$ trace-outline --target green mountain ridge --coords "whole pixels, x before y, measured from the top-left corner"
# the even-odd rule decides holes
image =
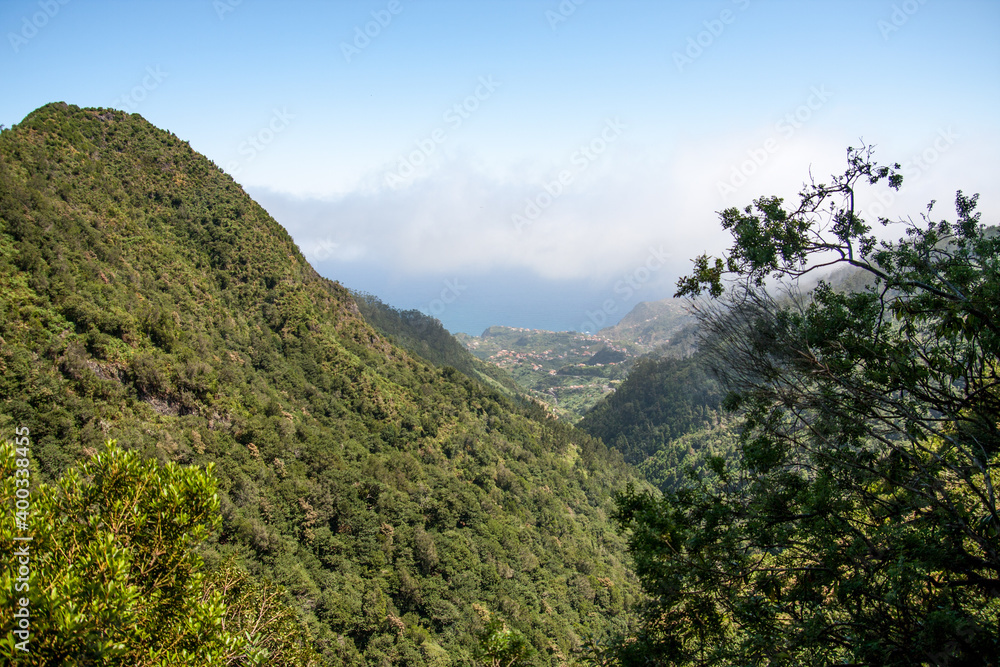
[[[361,313],[369,324],[396,344],[437,366],[451,366],[473,379],[477,379],[489,386],[497,388],[509,396],[514,397],[520,395],[521,391],[515,381],[498,366],[483,362],[470,353],[457,339],[444,328],[440,321],[415,309],[403,311],[384,303],[377,296],[365,293],[352,292]]]
[[[737,428],[722,406],[724,391],[714,376],[704,355],[699,352],[699,322],[683,298],[639,303],[618,325],[601,330],[601,335],[620,335],[649,346],[650,352],[636,361],[615,392],[601,397],[575,425],[621,452],[626,461],[637,466],[649,482],[665,491],[674,490],[687,483],[688,472],[704,470],[709,456],[731,458],[736,455]],[[837,291],[849,292],[860,291],[871,280],[868,273],[853,267],[844,267],[825,278]],[[800,300],[808,304],[815,281],[803,286]]]
[[[41,480],[51,480],[111,439],[150,458],[200,466],[215,463],[223,526],[206,548],[206,563],[232,556],[248,571],[282,585],[327,664],[449,665],[471,662],[490,613],[524,635],[533,650],[529,665],[565,664],[579,658],[589,636],[599,639],[622,631],[639,586],[624,565],[624,539],[607,520],[613,509],[612,492],[638,476],[612,449],[481,380],[473,381],[454,367],[436,367],[395,344],[368,323],[348,289],[317,275],[282,228],[227,175],[180,139],[135,115],[57,103],[40,108],[0,136],[0,429],[6,439],[21,425],[31,426],[33,466]]]
[[[657,453],[675,447],[676,440],[690,433],[721,426],[723,392],[697,355],[684,358],[662,358],[646,357],[638,361],[616,392],[604,398],[588,412],[578,424],[579,428],[615,447],[628,462],[638,465]]]

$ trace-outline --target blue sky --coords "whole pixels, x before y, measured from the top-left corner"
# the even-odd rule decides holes
[[[793,196],[810,172],[822,178],[841,168],[846,147],[862,140],[876,144],[879,160],[903,162],[908,177],[900,194],[862,202],[893,216],[918,215],[932,198],[946,216],[956,189],[980,193],[984,220],[997,222],[1000,144],[1000,3],[944,0],[632,2],[626,0],[303,2],[249,0],[100,1],[96,0],[4,0],[0,5],[0,122],[9,126],[48,101],[125,109],[177,134],[230,173],[285,226],[320,273],[404,308],[419,308],[440,318],[450,330],[478,333],[491,323],[554,329],[593,329],[621,318],[637,301],[665,298],[694,255],[725,249],[716,211],[767,194]]]

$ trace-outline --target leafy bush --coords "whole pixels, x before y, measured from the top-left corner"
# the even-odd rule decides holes
[[[17,543],[13,510],[17,486],[15,449],[10,442],[0,447],[0,500],[3,510],[0,538],[5,554],[27,548],[30,573],[26,590],[18,584],[18,561],[10,558],[0,578],[0,621],[11,628],[15,606],[26,606],[30,611],[30,637],[27,655],[15,648],[18,640],[10,632],[0,643],[4,657],[20,664],[47,665],[74,662],[108,665],[220,665],[248,650],[245,636],[224,630],[225,606],[220,593],[204,593],[205,577],[197,547],[219,526],[218,501],[210,469],[183,468],[171,462],[163,467],[108,442],[105,449],[79,468],[70,469],[55,485],[31,484],[31,513],[24,526],[32,541]],[[14,605],[23,597],[29,604]]]

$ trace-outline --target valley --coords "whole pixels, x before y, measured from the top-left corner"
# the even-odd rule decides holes
[[[553,414],[573,424],[595,406],[600,399],[615,390],[627,376],[633,363],[642,356],[673,356],[691,353],[691,332],[683,329],[693,321],[681,300],[666,299],[654,302],[640,302],[616,326],[604,328],[596,335],[573,332],[555,332],[515,327],[491,326],[478,336],[459,333],[454,338],[477,358],[506,371],[522,390],[548,405]]]
[[[623,536],[611,525],[614,493],[629,483],[647,488],[640,475],[600,441],[554,418],[521,394],[503,371],[474,358],[433,320],[394,310],[316,274],[286,232],[227,175],[181,140],[133,114],[59,104],[44,105],[0,138],[0,432],[30,429],[32,493],[48,494],[60,484],[74,485],[81,466],[122,466],[113,493],[102,494],[85,473],[87,504],[67,502],[29,521],[39,555],[91,545],[97,563],[115,561],[117,575],[74,577],[90,560],[41,557],[32,573],[57,584],[61,600],[114,600],[104,613],[83,615],[73,627],[34,587],[30,601],[38,664],[50,664],[101,637],[113,636],[124,664],[140,664],[149,650],[164,664],[191,664],[193,653],[246,645],[247,637],[222,631],[249,622],[266,600],[287,623],[257,628],[251,640],[271,653],[267,664],[380,664],[442,665],[471,662],[498,631],[522,637],[532,665],[577,661],[587,642],[613,638],[640,593],[628,566]],[[167,596],[143,573],[148,555],[161,553],[185,564]],[[204,624],[186,625],[170,614],[217,590],[221,606],[205,607]],[[546,362],[554,369],[598,353],[597,342],[583,342],[576,356]],[[169,513],[143,489],[173,484]],[[3,473],[4,512],[14,507],[14,477]],[[14,545],[13,517],[6,517],[0,535],[5,552]],[[181,469],[194,471],[182,488],[162,479]],[[134,499],[135,507],[118,519],[122,497]],[[130,518],[159,525],[152,534]],[[0,617],[9,623],[12,606],[3,604]]]
[[[569,332],[554,332],[497,326],[492,326],[477,338],[460,333],[455,336],[475,357],[505,370],[523,391],[549,405],[554,414],[572,423],[578,419],[604,395],[614,390],[626,376],[628,367],[638,353],[637,347],[599,337]]]

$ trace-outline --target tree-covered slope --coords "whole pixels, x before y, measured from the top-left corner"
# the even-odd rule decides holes
[[[222,529],[208,545],[207,562],[233,553],[250,571],[281,583],[311,628],[319,649],[332,664],[459,665],[470,661],[492,614],[523,634],[534,649],[532,665],[570,662],[589,634],[600,636],[619,623],[637,588],[623,566],[623,538],[608,524],[612,493],[631,473],[620,457],[599,442],[450,369],[434,367],[392,344],[365,322],[348,290],[315,274],[287,234],[231,178],[172,134],[156,129],[139,116],[52,103],[0,135],[0,434],[9,439],[17,426],[31,427],[34,474],[52,481],[72,463],[95,452],[107,438],[163,461],[216,466]]]
[[[919,217],[905,219],[905,236],[894,242],[879,240],[872,229],[891,224],[854,207],[877,187],[901,188],[900,164],[876,165],[872,147],[848,148],[846,169],[820,182],[810,179],[790,205],[773,195],[719,213],[734,241],[721,257],[698,256],[691,274],[678,281],[679,294],[694,297],[706,292],[718,301],[703,306],[701,347],[727,394],[724,404],[740,425],[734,457],[712,459],[702,479],[662,495],[627,492],[619,499],[617,519],[630,533],[630,551],[651,602],[642,608],[643,628],[618,653],[623,665],[667,664],[728,667],[734,665],[960,665],[996,667],[1000,653],[1000,516],[994,491],[1000,460],[1000,241],[977,212],[979,195],[954,194],[955,219],[939,218],[933,200]],[[844,292],[820,282],[807,300],[776,298],[766,287],[802,279],[832,266],[861,269],[869,279],[844,281]]]
[[[603,399],[579,422],[578,427],[614,447],[631,463],[638,464],[668,446],[673,440],[699,429],[718,426],[721,422],[720,409],[722,390],[697,355],[681,358],[662,358],[646,357],[636,362],[627,378],[616,391]]]

